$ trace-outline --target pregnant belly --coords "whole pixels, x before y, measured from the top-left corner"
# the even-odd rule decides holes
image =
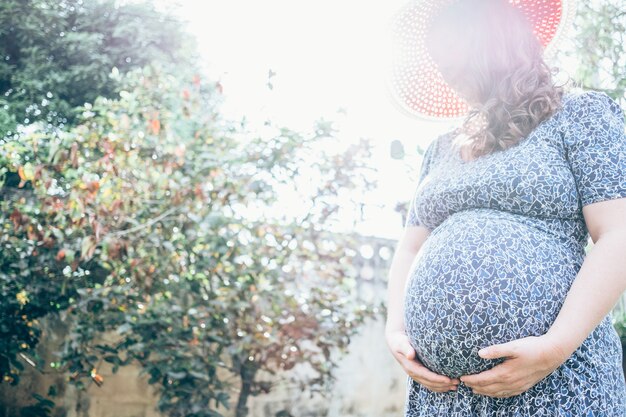
[[[503,361],[504,359],[481,359],[477,353],[480,348],[532,335],[539,336],[547,331],[555,319],[580,266],[580,253],[573,246],[538,228],[520,222],[519,215],[487,210],[468,210],[453,214],[434,230],[422,246],[407,282],[404,313],[406,331],[421,363],[435,372],[452,377],[481,372]]]

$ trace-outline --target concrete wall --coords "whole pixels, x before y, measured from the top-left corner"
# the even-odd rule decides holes
[[[270,394],[253,398],[250,402],[251,417],[274,417],[278,411],[285,410],[295,417],[401,417],[404,403],[406,378],[400,367],[388,351],[384,338],[384,322],[381,320],[367,325],[361,334],[353,340],[348,354],[342,357],[336,375],[337,379],[332,390],[326,398],[316,395],[312,399],[302,395],[297,387],[290,386],[287,381]]]

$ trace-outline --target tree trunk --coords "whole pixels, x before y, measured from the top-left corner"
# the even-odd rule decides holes
[[[241,387],[236,410],[236,417],[247,417],[249,410],[247,407],[247,402],[249,397],[252,393],[252,388],[257,370],[256,363],[249,361],[246,358],[240,366]]]

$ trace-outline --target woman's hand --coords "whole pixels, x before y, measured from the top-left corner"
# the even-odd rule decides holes
[[[409,342],[408,337],[404,331],[398,330],[386,331],[386,338],[388,346],[396,360],[398,361],[408,375],[414,380],[429,389],[436,392],[447,392],[451,390],[456,390],[459,380],[435,373],[426,368],[419,360],[415,359],[415,351]]]
[[[506,360],[490,369],[477,374],[460,376],[461,381],[467,386],[471,388],[474,393],[493,397],[509,397],[521,394],[533,386],[560,366],[567,358],[562,350],[548,338],[543,336],[531,336],[484,348],[477,353],[483,358],[492,358],[506,357]]]

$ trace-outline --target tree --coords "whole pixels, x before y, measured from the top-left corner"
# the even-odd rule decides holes
[[[564,56],[575,57],[577,65],[573,77],[583,88],[604,91],[624,106],[626,105],[626,55],[624,51],[626,27],[626,14],[622,2],[618,0],[603,0],[588,2],[578,2],[571,38],[573,42],[572,49],[560,51],[561,60]]]
[[[80,0],[6,0],[0,3],[0,95],[0,137],[15,132],[17,124],[27,124],[40,120],[54,126],[71,126],[78,117],[75,109],[85,103],[92,103],[97,96],[114,97],[119,88],[108,76],[114,66],[122,73],[154,62],[177,63],[182,66],[192,66],[195,62],[193,41],[184,31],[180,22],[155,10],[149,2],[120,5],[113,0],[94,0],[87,2]]]
[[[119,100],[101,98],[81,110],[82,117],[74,128],[50,133],[43,124],[33,124],[16,139],[6,140],[0,147],[0,165],[4,171],[18,172],[20,180],[10,198],[2,202],[3,224],[0,283],[5,302],[0,327],[3,331],[0,376],[16,384],[20,374],[19,354],[38,362],[34,350],[39,332],[36,318],[52,314],[71,324],[63,356],[53,369],[68,372],[73,383],[82,388],[88,382],[103,383],[98,371],[99,360],[111,363],[116,368],[134,362],[140,364],[161,391],[159,409],[171,416],[219,416],[218,407],[231,405],[224,374],[239,380],[240,394],[235,403],[238,417],[247,415],[247,397],[272,390],[271,381],[260,380],[260,371],[274,373],[304,364],[314,372],[312,378],[301,382],[302,387],[319,390],[333,379],[333,352],[345,350],[360,324],[377,312],[374,306],[362,305],[351,295],[357,273],[352,266],[351,237],[329,231],[347,191],[356,187],[364,191],[371,185],[362,176],[370,146],[365,142],[333,155],[318,146],[335,140],[331,123],[320,121],[310,136],[268,124],[266,134],[247,132],[245,127],[222,119],[219,114],[220,86],[191,74],[179,77],[153,66],[116,77],[122,88]],[[278,189],[296,188],[304,178],[312,180],[312,192],[301,192],[297,208],[280,202]]]

